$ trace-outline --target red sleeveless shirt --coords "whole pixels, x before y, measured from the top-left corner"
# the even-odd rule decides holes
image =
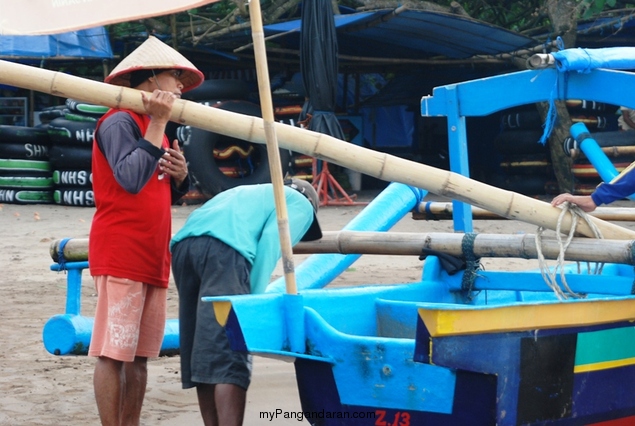
[[[170,268],[169,242],[171,237],[171,198],[170,177],[166,174],[163,179],[159,179],[158,167],[146,185],[136,194],[129,193],[115,181],[113,170],[99,147],[95,136],[92,153],[93,188],[96,208],[91,227],[89,239],[89,267],[92,276],[109,275],[138,281],[164,288],[168,287]],[[131,115],[144,135],[151,118],[126,110],[111,110],[99,120],[95,134],[103,121],[116,112],[123,111]],[[164,135],[163,146],[165,150],[169,147],[168,137]]]

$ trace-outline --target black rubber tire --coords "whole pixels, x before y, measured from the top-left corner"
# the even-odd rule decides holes
[[[540,116],[537,110],[532,111],[521,111],[503,114],[501,118],[501,128],[507,130],[534,129],[540,129],[542,125]]]
[[[53,192],[53,198],[55,204],[70,206],[89,207],[95,207],[94,194],[91,189],[69,186],[59,186]]]
[[[36,190],[26,190],[11,188],[0,188],[0,203],[15,204],[53,204],[53,192],[49,190],[44,191]]]
[[[88,188],[92,189],[92,172],[89,168],[85,170],[54,170],[52,177],[54,185],[59,186],[71,186],[81,188]]]
[[[75,121],[60,117],[55,119],[48,124],[48,134],[52,142],[58,144],[72,145],[91,146],[93,141],[96,126],[97,122],[79,121]]]
[[[547,153],[542,154],[526,155],[513,155],[505,156],[500,164],[500,169],[509,175],[533,175],[537,174],[542,175],[553,175],[553,167]]]
[[[109,109],[109,107],[98,105],[86,103],[74,100],[69,98],[65,103],[66,107],[71,111],[77,114],[81,114],[88,115],[96,117],[100,117],[106,113]]]
[[[46,124],[57,118],[66,116],[64,115],[69,112],[68,108],[64,105],[65,106],[60,106],[50,107],[46,108],[40,112],[38,116],[41,122]]]
[[[564,101],[570,113],[583,112],[587,114],[591,112],[598,113],[615,113],[619,108],[619,106],[594,101],[569,99],[569,100]]]
[[[0,125],[0,143],[4,142],[13,143],[47,144],[50,140],[46,129],[35,127]]]
[[[12,176],[24,175],[24,173],[41,173],[51,175],[52,171],[50,161],[34,160],[8,159],[0,158],[0,174],[4,173],[5,176]]]
[[[48,160],[49,156],[49,144],[26,143],[18,142],[13,143],[5,142],[0,142],[0,158],[9,159],[41,160]]]
[[[539,141],[544,131],[538,129],[532,130],[522,130],[504,131],[499,134],[494,141],[494,144],[498,151],[503,154],[519,155],[536,154],[548,152],[548,148],[546,144],[542,145]]]
[[[546,186],[548,181],[548,177],[544,175],[542,176],[537,175],[533,176],[523,175],[512,175],[508,176],[496,175],[490,178],[487,183],[493,186],[503,189],[530,196],[537,195],[544,195],[546,192]]]
[[[635,131],[609,131],[605,132],[600,132],[590,133],[591,137],[597,142],[600,147],[621,146],[628,146],[635,145]]]
[[[79,170],[88,169],[92,169],[92,146],[75,146],[53,145],[49,151],[49,160],[53,170],[72,169]]]
[[[213,196],[225,190],[241,185],[257,184],[271,182],[270,170],[266,145],[262,144],[254,144],[234,138],[206,131],[196,128],[191,128],[190,135],[183,140],[184,152],[188,162],[189,169],[195,180],[206,194]],[[244,176],[237,178],[226,176],[220,168],[231,166],[227,161],[220,162],[216,160],[213,153],[215,148],[222,149],[236,144],[247,151],[251,145],[254,151],[247,160],[251,167]],[[244,101],[227,101],[218,103],[213,106],[221,109],[253,116],[260,116],[260,109],[258,105]],[[280,150],[280,155],[283,175],[288,169],[290,154],[289,150]],[[179,132],[182,138],[183,132]]]
[[[248,84],[244,81],[236,79],[220,79],[218,80],[205,80],[201,85],[194,89],[183,94],[181,98],[195,101],[212,100],[248,100],[250,92]]]
[[[46,177],[8,176],[0,176],[0,187],[19,190],[25,189],[28,190],[48,190],[53,188],[53,180],[51,176]]]
[[[66,114],[65,113],[64,118],[71,121],[88,122],[96,123],[98,121],[98,117],[77,113],[72,113],[70,112]]]

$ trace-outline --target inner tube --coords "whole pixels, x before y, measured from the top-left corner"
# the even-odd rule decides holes
[[[27,189],[51,189],[53,186],[53,182],[52,177],[35,177],[13,176],[0,176],[0,187],[6,188]]]
[[[0,142],[17,143],[46,144],[49,142],[49,137],[46,129],[36,127],[14,126],[8,125],[0,125]]]
[[[178,132],[190,170],[195,180],[203,191],[212,196],[231,188],[241,185],[257,184],[271,182],[269,162],[266,145],[252,143],[196,128],[189,128],[189,136],[187,130],[182,128]],[[260,116],[260,109],[258,105],[245,101],[234,100],[218,102],[212,106],[225,110],[253,116]],[[288,168],[290,154],[288,150],[280,149],[280,155],[283,175]],[[221,156],[227,155],[230,159],[224,161],[214,156],[215,151]]]
[[[17,204],[51,204],[53,201],[53,195],[52,191],[27,190],[17,189],[0,188],[0,203]]]
[[[47,160],[49,157],[49,148],[48,144],[24,143],[20,142],[12,143],[8,143],[0,142],[0,158],[9,159],[18,159]]]
[[[68,186],[57,187],[53,192],[53,197],[55,204],[70,206],[91,207],[95,206],[94,194],[92,189]]]
[[[50,174],[52,169],[49,161],[33,160],[9,159],[4,159],[0,158],[0,172],[14,172],[14,175],[22,175],[23,172],[47,172]]]
[[[57,186],[75,186],[85,188],[92,188],[92,174],[91,170],[54,170],[52,175],[53,183]]]
[[[547,146],[540,143],[539,141],[542,135],[543,131],[539,129],[531,129],[527,130],[509,130],[501,132],[494,141],[494,144],[498,151],[503,154],[520,154],[524,155],[529,154],[536,154],[548,152]]]
[[[92,169],[92,146],[75,146],[53,145],[49,151],[49,160],[53,169],[72,169],[79,170]]]
[[[47,129],[51,142],[70,145],[82,145],[92,147],[92,144],[97,123],[88,121],[75,121],[60,117],[53,120],[48,124]]]
[[[69,110],[79,114],[84,114],[97,116],[101,116],[106,113],[109,109],[109,107],[104,106],[85,103],[68,98],[65,102],[66,106]]]

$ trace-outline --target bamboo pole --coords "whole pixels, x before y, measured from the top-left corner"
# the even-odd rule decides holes
[[[309,242],[300,242],[293,249],[294,254],[330,253],[382,255],[420,255],[423,247],[459,257],[463,256],[463,238],[465,234],[457,233],[420,233],[353,231],[324,231],[322,239]],[[635,264],[632,251],[635,240],[617,240],[578,238],[573,238],[565,253],[565,260],[570,261]],[[486,234],[476,234],[473,247],[475,257],[537,259],[537,251],[534,234]],[[68,261],[84,261],[88,259],[88,239],[69,239],[64,247],[64,258]],[[541,236],[541,248],[544,258],[554,260],[558,258],[560,248],[556,237]],[[59,244],[61,240],[51,242],[50,252],[52,258],[56,263],[59,258]]]
[[[295,278],[293,256],[287,208],[284,187],[280,155],[274,122],[273,106],[265,47],[264,36],[260,4],[260,0],[250,0],[250,17],[255,56],[258,84],[265,136],[268,159],[273,187],[279,235],[281,247],[281,256],[286,290],[287,294],[297,294],[297,287]]]
[[[555,230],[561,210],[541,201],[516,193],[491,186],[458,174],[365,148],[339,140],[328,135],[280,123],[274,123],[280,147],[304,154],[390,182],[398,182],[427,190],[432,193],[464,202],[493,212],[509,219],[519,220]],[[114,86],[61,73],[0,60],[0,83],[11,85],[115,108],[126,108],[143,113],[144,109],[139,91],[129,88]],[[260,118],[239,114],[180,99],[175,101],[171,118],[174,122],[192,126],[255,143],[265,144],[264,121]],[[606,239],[635,239],[635,231],[630,230],[595,218],[591,218]],[[580,235],[592,237],[594,233],[586,223],[579,223],[577,231]],[[571,217],[565,217],[560,228],[566,233],[571,227]]]
[[[449,220],[453,218],[453,204],[450,202],[421,202],[413,212],[412,217],[416,220]],[[635,208],[621,207],[599,207],[592,212],[587,214],[605,221],[635,221]],[[502,220],[507,218],[478,207],[472,207],[472,215],[477,219],[498,220]]]
[[[612,146],[610,147],[600,147],[601,151],[609,157],[617,157],[625,155],[635,155],[635,146]],[[577,149],[573,149],[569,152],[572,159],[580,158],[586,158],[586,155],[581,150]]]
[[[294,248],[294,254],[330,253],[386,255],[421,255],[422,247],[459,257],[464,257],[463,248],[463,238],[465,234],[457,233],[413,233],[346,231],[331,232],[323,232],[323,238],[316,241],[298,243]],[[565,260],[576,261],[608,263],[635,264],[632,251],[634,240],[615,240],[580,238],[573,238],[565,253]],[[473,253],[477,257],[537,259],[537,249],[534,234],[476,234],[473,246]],[[558,258],[560,247],[556,238],[541,236],[541,250],[544,258],[554,260]]]

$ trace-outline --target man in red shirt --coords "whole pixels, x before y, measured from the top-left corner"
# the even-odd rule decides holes
[[[118,65],[106,79],[108,83],[142,90],[141,97],[147,114],[140,114],[127,110],[111,110],[98,121],[94,139],[92,170],[96,209],[89,237],[90,271],[95,281],[98,297],[89,355],[97,357],[94,375],[94,392],[102,425],[138,425],[147,382],[147,358],[159,356],[164,334],[168,280],[170,271],[171,204],[189,190],[187,166],[176,140],[171,147],[165,132],[174,102],[182,93],[203,83],[203,75],[195,66],[173,49],[154,37],[150,37]]]

